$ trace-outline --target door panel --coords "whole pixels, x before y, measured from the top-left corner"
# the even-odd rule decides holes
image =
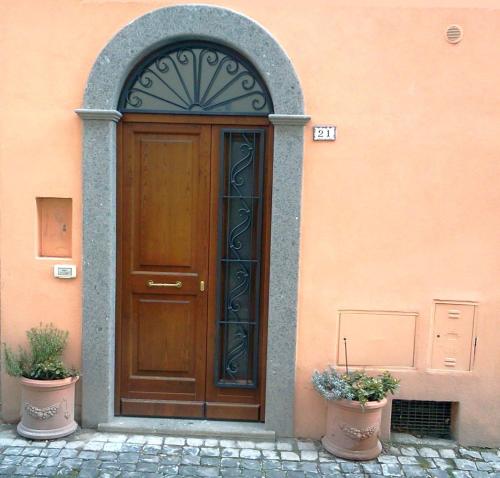
[[[118,193],[117,326],[117,369],[115,413],[119,415],[229,419],[264,421],[265,369],[269,256],[271,181],[272,165],[270,152],[271,128],[263,118],[231,118],[229,125],[227,117],[190,117],[126,114],[119,127]],[[245,182],[256,180],[259,186],[234,191],[240,180],[220,190],[221,182],[227,180],[231,164],[223,157],[231,147],[240,147],[242,131],[257,135],[259,159],[254,180],[245,175]],[[222,320],[220,310],[221,290],[237,285],[240,277],[235,267],[245,268],[252,283],[245,296],[240,296],[241,313]],[[239,234],[243,248],[236,254],[221,254],[220,244],[229,244],[229,222],[236,224],[247,214],[240,206],[248,204],[251,220],[259,228]],[[228,349],[245,329],[247,333],[246,365],[240,366],[237,373],[221,368],[222,350],[227,357],[242,357],[238,348]],[[232,146],[224,140],[223,132],[236,135],[237,140]],[[221,260],[241,262],[221,267]],[[239,324],[231,323],[234,318],[243,321]]]
[[[199,276],[199,266],[206,263],[208,220],[210,161],[210,126],[205,126],[148,124],[128,125],[124,129],[133,128],[133,144],[125,131],[125,146],[133,147],[129,180],[133,185],[130,192],[134,195],[130,212],[135,216],[132,233],[133,239],[133,271],[192,272]]]
[[[210,266],[210,276],[217,286],[209,289],[207,360],[206,407],[207,418],[216,419],[220,418],[257,421],[264,420],[265,375],[267,316],[270,213],[272,175],[270,151],[270,130],[264,128],[240,127],[222,124],[212,127],[212,172],[211,186],[212,194],[211,223],[218,224],[217,230],[211,229]],[[241,143],[240,138],[242,131],[255,148],[253,158],[249,158],[247,145]],[[245,279],[240,281],[238,277],[250,279],[250,284],[244,288]],[[231,209],[231,213],[221,214],[222,211]],[[236,142],[227,140],[236,137]]]
[[[196,230],[196,192],[193,188],[193,176],[196,172],[198,157],[198,143],[191,138],[175,135],[170,137],[154,138],[140,138],[140,169],[136,179],[139,183],[136,188],[139,203],[138,240],[139,254],[137,258],[141,266],[168,266],[188,268],[193,264],[194,240],[193,234]]]
[[[206,418],[211,419],[221,419],[226,420],[231,419],[235,420],[256,421],[260,421],[260,410],[261,408],[259,404],[247,404],[241,403],[241,397],[237,396],[233,398],[232,397],[233,403],[218,402],[207,402],[206,407]]]
[[[172,373],[181,374],[193,374],[195,367],[193,349],[195,338],[194,334],[195,328],[194,303],[189,298],[178,300],[174,298],[156,299],[146,299],[135,295],[134,314],[134,338],[137,357],[133,362],[138,369],[132,371],[134,375],[143,374]]]
[[[138,400],[123,398],[121,405],[121,415],[132,416],[144,416],[167,417],[179,417],[204,418],[204,406],[202,402],[177,401],[173,400],[168,401],[160,400]]]
[[[127,123],[123,127],[123,160],[120,165],[121,219],[121,282],[120,353],[121,369],[120,392],[121,414],[143,415],[200,416],[204,414],[207,295],[200,291],[199,282],[206,279],[208,272],[208,219],[210,163],[210,126]]]

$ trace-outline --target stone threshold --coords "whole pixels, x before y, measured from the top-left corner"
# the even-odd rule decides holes
[[[277,438],[274,431],[266,430],[263,423],[228,421],[204,420],[180,419],[153,418],[147,417],[114,417],[110,422],[98,424],[97,431],[106,432],[129,433],[137,434],[160,435],[191,437],[217,437],[258,440],[273,441]]]

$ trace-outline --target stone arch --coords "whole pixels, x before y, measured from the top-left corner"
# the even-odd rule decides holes
[[[75,111],[83,119],[83,230],[82,421],[84,426],[95,427],[102,423],[112,422],[114,416],[116,237],[116,124],[122,116],[116,109],[123,84],[135,65],[148,54],[165,44],[187,39],[196,39],[212,41],[234,49],[251,62],[265,81],[274,105],[274,113],[268,116],[274,125],[273,191],[266,403],[265,428],[283,436],[293,436],[295,377],[295,359],[301,183],[303,155],[303,126],[309,119],[304,113],[302,90],[291,61],[275,39],[259,24],[247,17],[225,8],[203,5],[183,5],[158,9],[136,19],[117,33],[99,54],[88,78],[82,108]]]
[[[101,52],[96,60],[89,76],[84,96],[83,109],[116,109],[123,83],[130,72],[143,57],[165,44],[185,39],[197,39],[213,41],[229,47],[237,51],[253,64],[265,81],[273,99],[276,114],[303,115],[304,111],[302,91],[297,76],[289,58],[277,42],[262,26],[245,16],[225,8],[203,5],[183,5],[158,9],[140,17],[126,26],[114,36]]]

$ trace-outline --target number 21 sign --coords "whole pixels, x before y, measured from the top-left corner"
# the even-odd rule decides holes
[[[336,141],[336,126],[313,126],[313,141]]]

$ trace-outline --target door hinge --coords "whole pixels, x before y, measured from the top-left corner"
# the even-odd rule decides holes
[[[205,291],[205,281],[200,281],[200,290],[201,292]]]

